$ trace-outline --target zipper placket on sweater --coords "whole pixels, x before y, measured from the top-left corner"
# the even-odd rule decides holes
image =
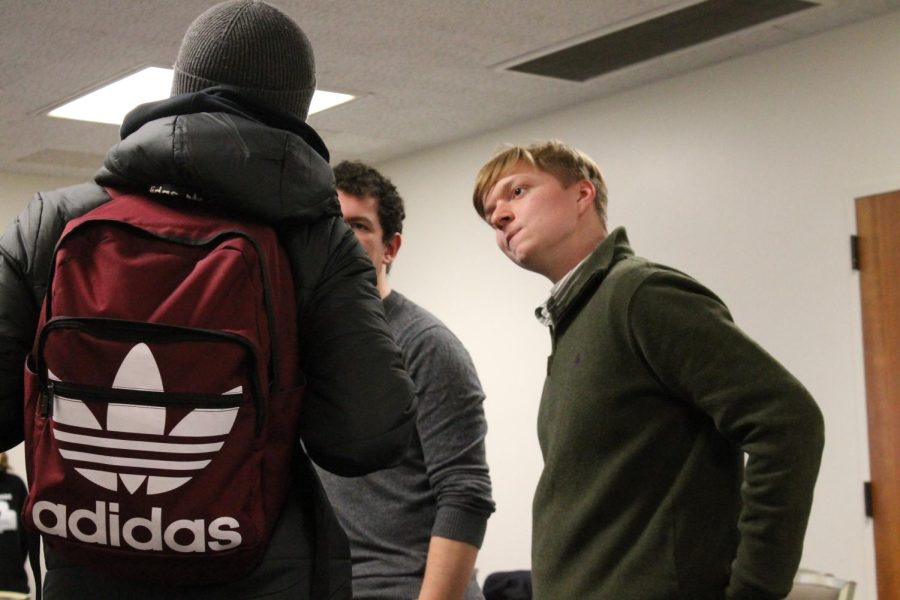
[[[547,366],[546,375],[549,379],[551,372],[552,364],[554,356],[555,356],[557,343],[556,330],[555,326],[551,323],[549,326],[549,329],[551,341],[551,351],[547,359]]]

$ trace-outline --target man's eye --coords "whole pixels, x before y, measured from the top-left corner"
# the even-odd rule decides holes
[[[357,222],[353,222],[349,224],[351,228],[365,231],[366,227],[361,223]]]

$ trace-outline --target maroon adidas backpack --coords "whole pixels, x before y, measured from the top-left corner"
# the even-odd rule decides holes
[[[25,403],[26,457],[30,486],[25,512],[26,523],[69,560],[115,574],[166,584],[204,584],[242,578],[260,562],[290,486],[290,460],[297,446],[302,379],[298,364],[296,310],[289,261],[270,227],[231,220],[195,207],[109,191],[114,199],[68,224],[58,243],[34,346],[25,369]]]

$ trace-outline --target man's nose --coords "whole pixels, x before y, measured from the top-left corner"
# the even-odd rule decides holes
[[[490,218],[490,223],[494,228],[501,229],[514,218],[507,201],[501,200],[496,203],[496,204]]]

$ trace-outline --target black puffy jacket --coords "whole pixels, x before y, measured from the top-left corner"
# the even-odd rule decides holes
[[[250,104],[223,87],[137,107],[122,126],[122,141],[111,149],[94,183],[38,194],[0,239],[0,448],[7,449],[23,441],[23,364],[33,340],[54,247],[66,223],[110,199],[102,187],[146,193],[159,187],[187,192],[228,213],[274,226],[291,260],[296,291],[302,366],[307,382],[300,436],[308,455],[323,468],[343,476],[360,475],[392,465],[402,456],[414,425],[415,392],[386,323],[370,261],[341,217],[325,145],[308,125],[286,114],[275,114]],[[331,511],[304,498],[305,513],[284,517],[294,525],[291,534],[276,531],[273,547],[284,541],[294,548],[271,548],[267,562],[289,560],[305,560],[295,546],[309,546],[312,540],[311,512]],[[260,581],[280,581],[277,574],[262,572],[251,596],[233,588],[211,590],[209,598],[224,593],[236,598],[263,596]],[[337,531],[331,552],[343,563],[348,554],[342,533]],[[48,557],[48,589],[77,586],[75,578],[52,586],[53,561]],[[302,484],[319,485],[307,463],[298,468]],[[82,577],[92,598],[108,597],[90,577]],[[135,589],[109,588],[109,598],[126,592],[132,600],[144,597]],[[349,598],[349,589],[327,596]],[[292,567],[292,580],[306,567]],[[57,597],[80,597],[73,590]],[[185,597],[205,597],[195,589]],[[284,597],[305,597],[293,590]],[[81,571],[68,565],[59,572]]]

